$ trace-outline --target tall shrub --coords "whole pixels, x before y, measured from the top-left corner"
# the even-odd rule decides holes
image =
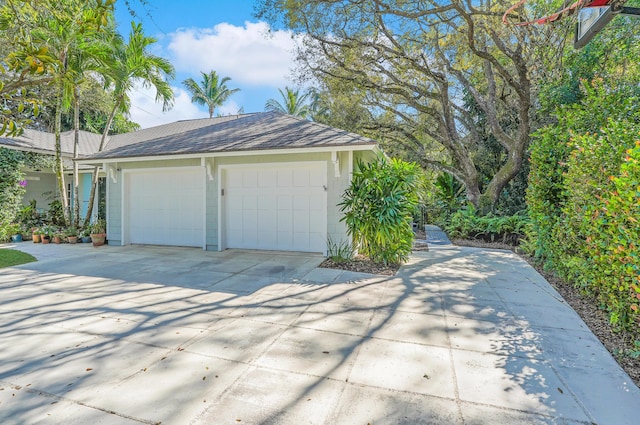
[[[362,254],[367,256],[374,261],[386,264],[397,264],[407,260],[412,248],[413,236],[412,222],[414,214],[418,211],[423,175],[418,165],[397,159],[388,159],[381,156],[371,163],[358,163],[358,169],[353,174],[352,182],[343,195],[343,201],[339,205],[344,215],[341,220],[345,222],[349,234],[352,238],[354,247]]]
[[[637,254],[639,223],[640,188],[637,182],[636,143],[640,138],[640,109],[636,87],[606,87],[600,82],[585,86],[585,96],[582,103],[558,110],[558,124],[540,130],[533,143],[528,201],[533,231],[529,237],[536,243],[536,256],[557,273],[597,298],[599,307],[609,311],[611,323],[618,329],[638,330],[636,314],[639,307],[638,300],[640,272]]]

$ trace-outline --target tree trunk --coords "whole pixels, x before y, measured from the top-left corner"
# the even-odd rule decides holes
[[[73,165],[73,189],[74,193],[73,226],[77,228],[79,226],[80,216],[79,191],[79,168],[76,159],[78,158],[79,140],[79,109],[80,97],[79,88],[76,84],[74,88],[74,147],[73,156],[74,160]]]
[[[61,148],[61,126],[62,102],[63,90],[61,81],[59,89],[58,98],[56,102],[55,119],[54,128],[55,126],[55,169],[58,185],[58,189],[60,193],[60,199],[62,204],[63,214],[65,225],[69,225],[69,206],[64,178],[64,173]]]
[[[87,210],[83,225],[85,227],[89,225],[91,217],[93,211],[93,207],[95,199],[95,195],[97,188],[99,180],[99,167],[94,167],[93,177]],[[111,111],[104,129],[99,147],[98,152],[101,152],[104,148],[106,140],[108,136],[109,130],[111,126],[118,108],[124,98],[121,96],[116,99],[114,106]]]

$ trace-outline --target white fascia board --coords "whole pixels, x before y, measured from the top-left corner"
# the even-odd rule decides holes
[[[152,161],[168,159],[172,160],[202,158],[229,157],[264,155],[291,154],[317,153],[326,152],[361,151],[380,151],[378,145],[358,145],[356,146],[318,147],[262,150],[240,151],[229,151],[209,153],[198,153],[190,154],[145,156],[121,158],[101,158],[93,160],[89,159],[80,159],[76,161],[80,164],[87,165],[92,165],[118,162],[122,163],[129,162]]]
[[[18,151],[35,153],[45,155],[51,156],[55,156],[55,151],[45,149],[35,148],[24,146],[17,146],[0,144],[0,147]],[[73,155],[70,153],[62,152],[61,155],[62,158],[65,159],[73,160]]]

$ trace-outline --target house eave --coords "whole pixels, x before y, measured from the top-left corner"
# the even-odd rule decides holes
[[[210,152],[183,154],[169,154],[145,156],[121,157],[86,159],[80,159],[76,160],[79,165],[100,165],[108,163],[116,163],[154,161],[168,159],[193,159],[223,157],[232,157],[262,155],[268,155],[310,153],[361,151],[371,151],[378,152],[380,150],[377,144],[366,144],[366,145],[310,147],[278,149],[232,151]]]

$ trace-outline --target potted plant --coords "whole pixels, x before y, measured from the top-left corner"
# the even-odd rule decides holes
[[[32,233],[32,237],[33,243],[40,243],[42,234],[40,229],[36,227],[37,228],[33,228]]]
[[[57,229],[53,231],[52,236],[52,240],[55,244],[59,244],[62,243],[63,237],[62,233],[58,230]]]
[[[106,221],[103,219],[99,219],[91,225],[91,231],[90,236],[94,246],[101,246],[105,243],[106,235]]]
[[[90,231],[91,233],[90,227],[87,227],[80,232],[81,242],[84,243],[89,243],[91,242]]]
[[[50,243],[51,240],[52,230],[49,226],[44,226],[41,230],[40,234],[42,243],[46,244]]]
[[[78,232],[76,228],[72,226],[72,227],[67,228],[66,232],[65,230],[65,235],[68,243],[72,244],[76,244],[78,239]]]
[[[11,235],[11,241],[14,242],[22,242],[22,238],[21,229],[19,224],[12,224],[8,226],[7,231],[8,234]]]
[[[32,240],[32,232],[29,225],[26,223],[22,223],[20,226],[20,232],[22,236],[22,240],[25,241]]]

